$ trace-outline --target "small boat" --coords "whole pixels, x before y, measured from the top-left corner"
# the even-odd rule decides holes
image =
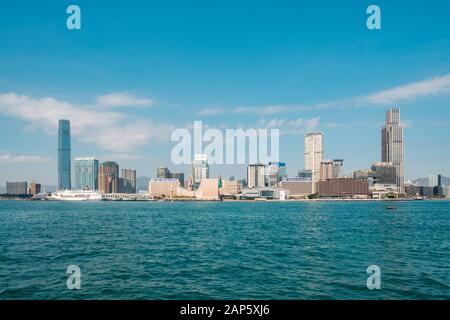
[[[389,206],[385,209],[390,210],[395,210],[396,208],[395,207],[391,205],[392,206]]]

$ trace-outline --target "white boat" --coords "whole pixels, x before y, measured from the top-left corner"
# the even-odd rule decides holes
[[[86,190],[66,190],[62,191],[58,191],[52,194],[49,198],[49,200],[62,201],[97,201],[102,200],[102,194],[98,192],[94,191]]]

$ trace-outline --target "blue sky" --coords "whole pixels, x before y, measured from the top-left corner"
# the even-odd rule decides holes
[[[72,156],[95,156],[102,160],[116,160],[121,167],[135,167],[139,176],[154,176],[157,166],[166,165],[173,170],[188,170],[171,165],[170,152],[175,143],[169,140],[172,129],[189,127],[195,119],[216,128],[263,127],[269,123],[278,125],[282,131],[280,156],[286,163],[290,175],[303,167],[303,135],[308,130],[321,130],[324,134],[326,159],[344,158],[345,172],[368,167],[380,159],[380,130],[387,108],[400,107],[405,126],[405,171],[407,180],[439,172],[450,177],[450,2],[446,1],[241,1],[19,1],[1,4],[0,20],[0,186],[7,180],[36,180],[46,184],[56,184],[56,129],[58,117],[70,118],[73,130]],[[372,31],[366,28],[366,8],[373,3],[381,6],[382,30]],[[72,3],[81,7],[82,30],[71,31],[66,28],[66,9]],[[213,166],[212,175],[244,177],[245,167]]]

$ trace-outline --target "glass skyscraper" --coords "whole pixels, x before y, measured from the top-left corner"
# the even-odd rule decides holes
[[[70,120],[59,120],[58,141],[58,190],[71,190],[71,152],[70,129]]]
[[[75,170],[75,188],[78,190],[98,190],[98,178],[99,160],[92,158],[75,158],[74,162]]]

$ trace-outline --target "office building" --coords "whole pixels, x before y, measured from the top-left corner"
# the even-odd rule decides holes
[[[178,179],[180,182],[180,186],[184,188],[185,182],[185,178],[184,173],[176,172],[172,173],[170,175],[171,178]]]
[[[6,193],[9,195],[24,195],[28,194],[27,183],[28,182],[6,182]]]
[[[306,181],[297,177],[295,178],[289,178],[283,179],[283,180],[280,184],[280,188],[283,189],[288,190],[290,197],[295,198],[305,198],[309,195],[313,193],[313,182],[311,181]]]
[[[287,177],[286,172],[286,164],[282,162],[269,162],[269,163],[266,169],[266,181],[269,187],[274,187],[278,186],[278,183],[282,181],[283,178]]]
[[[299,170],[296,178],[298,178],[304,181],[312,181],[312,175],[313,175],[311,170]]]
[[[400,118],[400,110],[396,108],[387,111],[386,116],[386,122],[381,131],[382,162],[391,162],[396,168],[396,184],[400,192],[404,192],[404,152],[403,129]]]
[[[75,190],[89,190],[93,191],[98,190],[98,180],[99,162],[97,159],[90,157],[84,158],[75,158],[74,162],[75,178]]]
[[[108,161],[101,164],[99,170],[99,192],[106,194],[111,193],[119,193],[119,165],[114,162]]]
[[[35,182],[31,182],[28,190],[28,194],[32,195],[33,196],[38,194],[41,193],[41,184]]]
[[[333,162],[333,178],[337,178],[342,177],[343,173],[343,168],[344,160],[342,159],[334,159]]]
[[[157,169],[157,178],[163,179],[167,179],[171,178],[171,174],[170,170],[166,167],[160,167],[158,168]]]
[[[327,160],[323,161],[321,161],[320,168],[320,174],[319,179],[321,180],[325,180],[333,178],[333,169],[334,169],[333,165],[333,161]]]
[[[311,170],[312,174],[312,181],[315,182],[319,181],[320,177],[320,167],[323,160],[323,137],[322,133],[318,132],[313,132],[315,133],[310,133],[305,136],[304,147],[304,168],[307,170]],[[313,188],[315,188],[315,184],[313,184]]]
[[[374,163],[371,168],[372,172],[371,175],[373,176],[374,180],[373,182],[376,184],[391,185],[397,185],[397,179],[396,168],[392,163],[388,162],[380,162],[378,163]]]
[[[136,194],[136,170],[132,169],[121,169],[120,188],[120,193]]]
[[[192,174],[194,187],[196,190],[200,184],[201,180],[205,179],[209,179],[209,164],[208,166],[206,155],[202,154],[196,154],[194,160],[192,163]]]
[[[149,193],[151,197],[160,198],[175,198],[178,194],[178,188],[180,187],[180,183],[178,179],[168,178],[158,178],[156,179],[151,179],[149,183]]]
[[[428,176],[428,187],[431,187],[442,186],[442,176],[439,174],[436,174]]]
[[[342,197],[363,196],[367,196],[369,193],[369,186],[367,182],[358,180],[351,178],[335,178],[318,182],[318,190],[319,196],[324,197]]]
[[[252,164],[247,166],[247,184],[248,188],[263,187],[267,186],[266,185],[266,170],[265,165],[261,164]]]
[[[71,148],[70,125],[70,120],[59,120],[58,139],[58,190],[71,190]]]

